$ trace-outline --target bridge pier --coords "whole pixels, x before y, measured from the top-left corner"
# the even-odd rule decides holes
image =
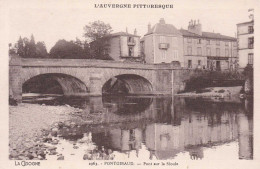
[[[19,58],[13,58],[10,63],[9,68],[9,97],[16,100],[17,102],[21,102],[22,100],[22,82],[21,78],[22,76],[22,72],[21,59]]]
[[[97,96],[101,96],[102,94],[102,84],[103,86],[101,79],[101,77],[97,74],[92,74],[90,78],[89,79],[90,82],[88,88],[89,86],[89,94],[92,95]]]

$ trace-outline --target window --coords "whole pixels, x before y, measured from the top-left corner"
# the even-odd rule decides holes
[[[229,55],[229,50],[227,49],[225,49],[225,56],[228,57]]]
[[[198,66],[202,65],[201,64],[201,60],[198,60]]]
[[[201,39],[198,39],[197,43],[200,44],[201,44]]]
[[[229,46],[229,42],[225,42],[225,46]]]
[[[129,57],[133,56],[133,47],[129,47],[128,54]]]
[[[253,65],[253,53],[249,53],[248,56],[248,64]]]
[[[109,48],[104,48],[104,52],[103,50],[104,54],[104,55],[108,55],[109,53]]]
[[[254,37],[250,37],[249,39],[248,37],[248,47],[249,49],[253,49],[254,43]]]
[[[216,48],[216,56],[220,56],[220,49],[218,48]]]
[[[237,51],[235,50],[233,50],[233,57],[236,57],[237,55]]]
[[[211,56],[211,49],[209,48],[207,48],[207,56]]]
[[[174,59],[178,59],[178,50],[174,50],[173,53],[173,57]]]
[[[220,41],[218,40],[216,40],[216,45],[220,45]]]
[[[172,37],[172,44],[174,47],[178,47],[178,38],[176,37]]]
[[[254,29],[253,26],[248,26],[248,33],[254,33]]]
[[[210,40],[206,40],[206,44],[209,45],[210,45]]]
[[[188,60],[188,68],[192,68],[192,60]]]
[[[192,38],[188,38],[188,43],[191,43],[192,42]]]
[[[207,60],[207,68],[210,68],[210,62],[211,61]]]
[[[188,55],[192,55],[192,47],[190,46],[188,46]]]
[[[202,54],[202,52],[201,47],[198,47],[197,50],[197,55],[201,56]]]
[[[162,59],[164,59],[165,61],[166,57],[166,51],[164,49],[162,52]]]
[[[160,43],[165,43],[166,41],[166,40],[165,36],[160,36]]]

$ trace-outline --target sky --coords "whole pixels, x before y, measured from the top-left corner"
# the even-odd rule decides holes
[[[44,1],[38,0],[37,3],[34,1],[13,1],[9,3],[8,18],[8,39],[10,43],[15,43],[20,36],[29,38],[33,34],[36,41],[44,41],[48,51],[52,48],[59,39],[71,40],[75,40],[76,37],[83,40],[83,27],[93,21],[100,20],[111,25],[113,32],[125,31],[127,26],[129,33],[133,33],[135,28],[137,29],[137,34],[143,36],[147,31],[147,26],[150,22],[152,26],[158,22],[160,18],[164,18],[167,23],[172,24],[178,29],[182,28],[187,29],[188,24],[191,19],[195,20],[199,19],[202,26],[202,30],[208,32],[215,32],[234,37],[237,29],[235,24],[243,22],[249,21],[249,14],[248,9],[253,8],[258,2],[258,0],[162,0],[158,1],[154,0],[133,0],[129,1],[121,0],[93,0],[83,1],[79,0],[63,1]],[[94,4],[104,4],[104,3],[108,4],[121,3],[119,4],[129,3],[133,4],[137,3],[142,4],[172,4],[175,6],[171,9],[108,9],[94,8]]]

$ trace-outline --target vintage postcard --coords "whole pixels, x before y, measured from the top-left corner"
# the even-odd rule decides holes
[[[156,0],[135,0],[131,1],[121,0],[80,0],[48,1],[38,0],[36,1],[2,1],[2,15],[6,54],[3,56],[6,60],[2,77],[6,74],[8,81],[4,86],[6,109],[3,118],[3,129],[7,136],[1,143],[5,151],[0,168],[55,168],[59,169],[74,168],[143,168],[147,167],[160,168],[208,168],[212,169],[237,168],[259,168],[257,141],[258,131],[256,108],[257,104],[256,81],[254,75],[259,53],[255,50],[257,41],[257,12],[259,4],[259,0]]]

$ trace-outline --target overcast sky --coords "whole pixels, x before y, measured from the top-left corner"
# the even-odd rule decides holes
[[[248,15],[249,17],[248,9],[254,7],[258,3],[257,0],[162,0],[158,1],[152,0],[130,0],[127,1],[123,0],[115,0],[111,1],[105,0],[89,0],[83,1],[79,0],[63,1],[44,1],[38,0],[36,4],[35,1],[27,2],[28,3],[17,1],[14,3],[9,4],[9,17],[8,21],[9,29],[9,42],[13,43],[17,41],[19,36],[26,37],[30,37],[32,33],[37,41],[44,41],[48,51],[60,39],[73,40],[77,37],[83,40],[83,26],[96,20],[100,20],[110,24],[115,32],[121,31],[125,31],[128,26],[128,33],[132,33],[136,27],[138,35],[143,36],[147,31],[147,26],[149,22],[152,25],[156,24],[160,18],[164,18],[166,22],[172,24],[178,29],[182,28],[187,29],[188,23],[191,19],[199,19],[202,26],[202,30],[204,31],[220,33],[224,35],[235,36],[236,28],[236,24],[242,22],[249,21]],[[175,8],[171,9],[100,9],[94,8],[94,3],[98,4],[105,3],[124,3],[161,4],[173,4]]]

